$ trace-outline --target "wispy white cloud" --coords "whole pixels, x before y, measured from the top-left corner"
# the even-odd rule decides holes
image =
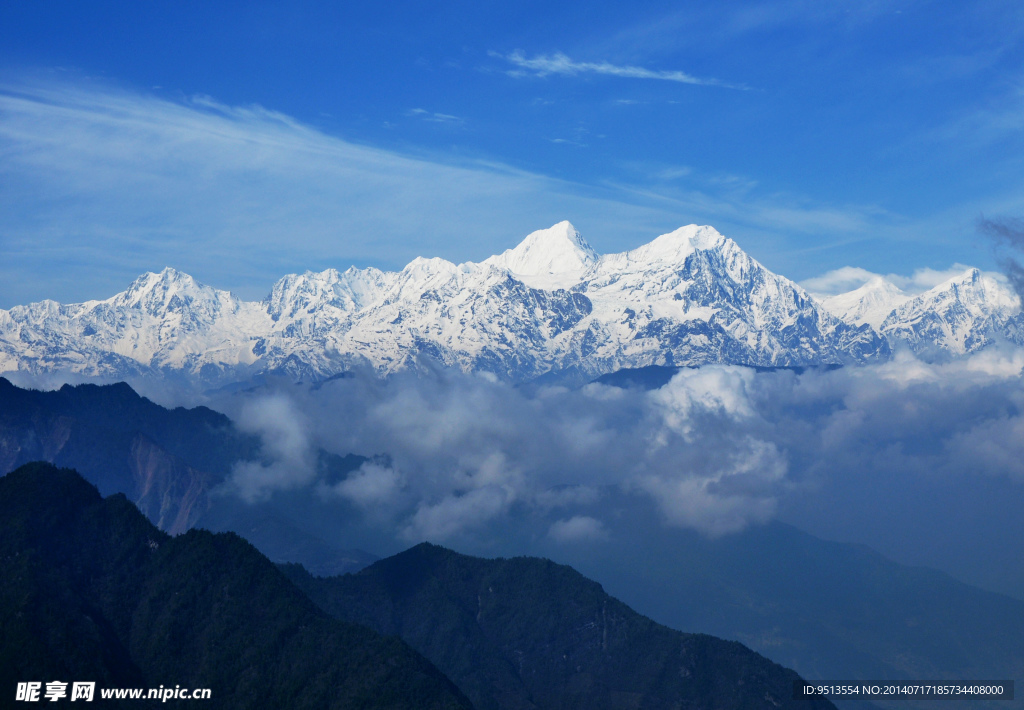
[[[1004,94],[993,99],[981,106],[976,105],[964,107],[965,109],[930,131],[922,132],[920,140],[928,142],[962,147],[966,151],[976,151],[980,148],[986,148],[997,144],[1018,145],[1024,132],[1024,83],[1018,81]]]
[[[878,233],[887,216],[858,206],[832,207],[797,198],[764,194],[755,181],[718,180],[664,165],[632,165],[630,182],[594,179],[590,185],[549,177],[496,162],[427,154],[410,155],[359,144],[325,133],[284,114],[257,106],[226,106],[207,96],[170,101],[147,94],[87,84],[6,83],[0,89],[0,308],[49,297],[66,303],[106,297],[121,290],[141,272],[174,266],[215,287],[231,289],[249,299],[264,297],[275,280],[289,272],[357,264],[399,269],[417,256],[440,256],[454,261],[479,260],[508,248],[532,230],[569,218],[601,252],[622,251],[689,222],[713,224],[748,248],[756,245],[748,235],[824,233],[848,238],[861,232]],[[602,137],[578,130],[550,138],[584,145]],[[430,119],[447,120],[448,114],[429,113]],[[784,261],[770,266],[787,274]],[[427,108],[412,115],[428,117]]]
[[[506,55],[491,51],[490,56],[504,59],[519,68],[508,72],[516,76],[524,76],[530,74],[540,77],[551,75],[575,76],[581,74],[596,74],[628,78],[661,80],[686,84],[716,86],[744,90],[748,88],[742,85],[726,83],[714,78],[701,78],[679,70],[656,70],[630,65],[616,65],[606,61],[598,62],[582,62],[573,60],[561,52],[529,58],[520,49]]]
[[[356,264],[398,268],[419,255],[478,260],[509,247],[533,229],[570,218],[599,243],[602,231],[636,244],[685,219],[662,208],[494,162],[397,153],[331,136],[282,113],[255,106],[226,106],[206,96],[170,101],[146,94],[97,85],[21,83],[0,84],[0,288],[0,308],[48,297],[69,302],[113,295],[143,271],[173,265],[216,287],[233,289],[248,298],[262,298],[276,279],[288,272]],[[455,121],[457,117],[421,110],[428,120]]]
[[[884,228],[893,216],[878,207],[861,205],[833,206],[811,204],[788,195],[765,195],[753,193],[758,182],[738,176],[696,176],[691,185],[673,189],[665,185],[648,187],[617,182],[613,184],[617,191],[666,205],[672,204],[692,214],[712,214],[717,216],[720,224],[739,225],[793,233],[830,235],[823,243],[827,245],[840,235],[856,234]],[[653,166],[647,176],[660,178],[661,166]]]
[[[408,116],[416,117],[429,122],[449,124],[460,124],[464,123],[464,119],[458,116],[443,113],[431,112],[421,108],[414,108],[407,112]]]
[[[553,138],[548,140],[552,143],[557,144],[568,145],[576,147],[583,148],[588,147],[587,144],[575,140],[563,138]]]

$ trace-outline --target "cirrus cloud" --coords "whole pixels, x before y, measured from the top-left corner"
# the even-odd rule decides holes
[[[658,80],[695,85],[717,86],[734,89],[747,90],[746,86],[728,83],[712,78],[701,78],[679,70],[656,70],[630,65],[617,65],[606,61],[596,62],[583,62],[573,60],[560,51],[549,55],[537,55],[529,58],[520,50],[516,50],[506,55],[491,51],[489,56],[504,59],[518,68],[507,72],[515,77],[530,74],[539,77],[551,75],[575,76],[581,74],[594,74],[626,78]]]

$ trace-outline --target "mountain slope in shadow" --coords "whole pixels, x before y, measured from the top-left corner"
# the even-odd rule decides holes
[[[329,578],[315,578],[295,564],[283,567],[287,575],[326,611],[338,618],[368,625],[382,633],[399,635],[443,670],[481,710],[680,708],[831,708],[827,700],[793,700],[793,684],[799,677],[741,645],[700,634],[685,634],[656,624],[605,593],[601,586],[568,567],[539,558],[487,559],[468,557],[426,542],[354,574]]]
[[[960,582],[940,571],[895,563],[866,546],[822,540],[780,522],[756,526],[736,534],[710,539],[694,531],[669,528],[651,519],[646,527],[634,516],[631,530],[619,529],[598,547],[560,551],[559,560],[602,582],[610,592],[636,609],[673,628],[694,630],[738,641],[796,671],[809,681],[834,679],[951,680],[1020,678],[1024,670],[1024,602]],[[992,707],[990,699],[958,700],[958,707]],[[934,699],[919,699],[917,707],[932,707]],[[844,698],[835,702],[841,708],[850,705]]]
[[[0,617],[0,692],[13,698],[17,681],[95,681],[100,687],[165,687],[210,688],[217,708],[470,708],[470,702],[435,667],[397,638],[385,638],[368,628],[330,618],[297,590],[274,565],[238,536],[194,530],[173,538],[156,529],[122,494],[103,499],[96,489],[71,470],[34,462],[0,478]]]
[[[236,531],[274,561],[298,561],[320,574],[336,574],[357,570],[378,558],[361,550],[340,547],[298,525],[294,519],[280,516],[262,506],[245,504],[235,496],[217,495],[217,490],[231,475],[234,464],[260,458],[260,438],[240,431],[228,417],[205,407],[167,409],[139,395],[127,384],[65,386],[53,391],[22,389],[0,376],[0,475],[32,460],[75,469],[104,495],[123,492],[157,527],[174,535],[198,526],[217,531]],[[338,478],[365,461],[364,457],[335,455],[320,451],[318,462],[321,475]]]

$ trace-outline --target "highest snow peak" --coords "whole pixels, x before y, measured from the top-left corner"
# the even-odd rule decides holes
[[[570,222],[563,221],[548,229],[536,231],[530,234],[516,247],[486,259],[482,264],[506,269],[516,275],[535,276],[543,276],[574,275],[579,277],[599,259],[599,255],[583,238]]]

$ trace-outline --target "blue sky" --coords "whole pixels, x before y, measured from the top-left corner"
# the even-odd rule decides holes
[[[475,261],[511,246],[528,232],[569,218],[601,252],[622,251],[689,222],[712,224],[773,270],[800,281],[846,265],[899,274],[962,263],[991,268],[996,260],[974,227],[977,217],[1024,214],[1024,7],[1018,2],[897,2],[577,3],[203,3],[0,2],[0,308],[50,297],[64,302],[111,296],[143,271],[173,265],[208,283],[257,299],[285,272],[353,265],[399,268],[417,254]]]

